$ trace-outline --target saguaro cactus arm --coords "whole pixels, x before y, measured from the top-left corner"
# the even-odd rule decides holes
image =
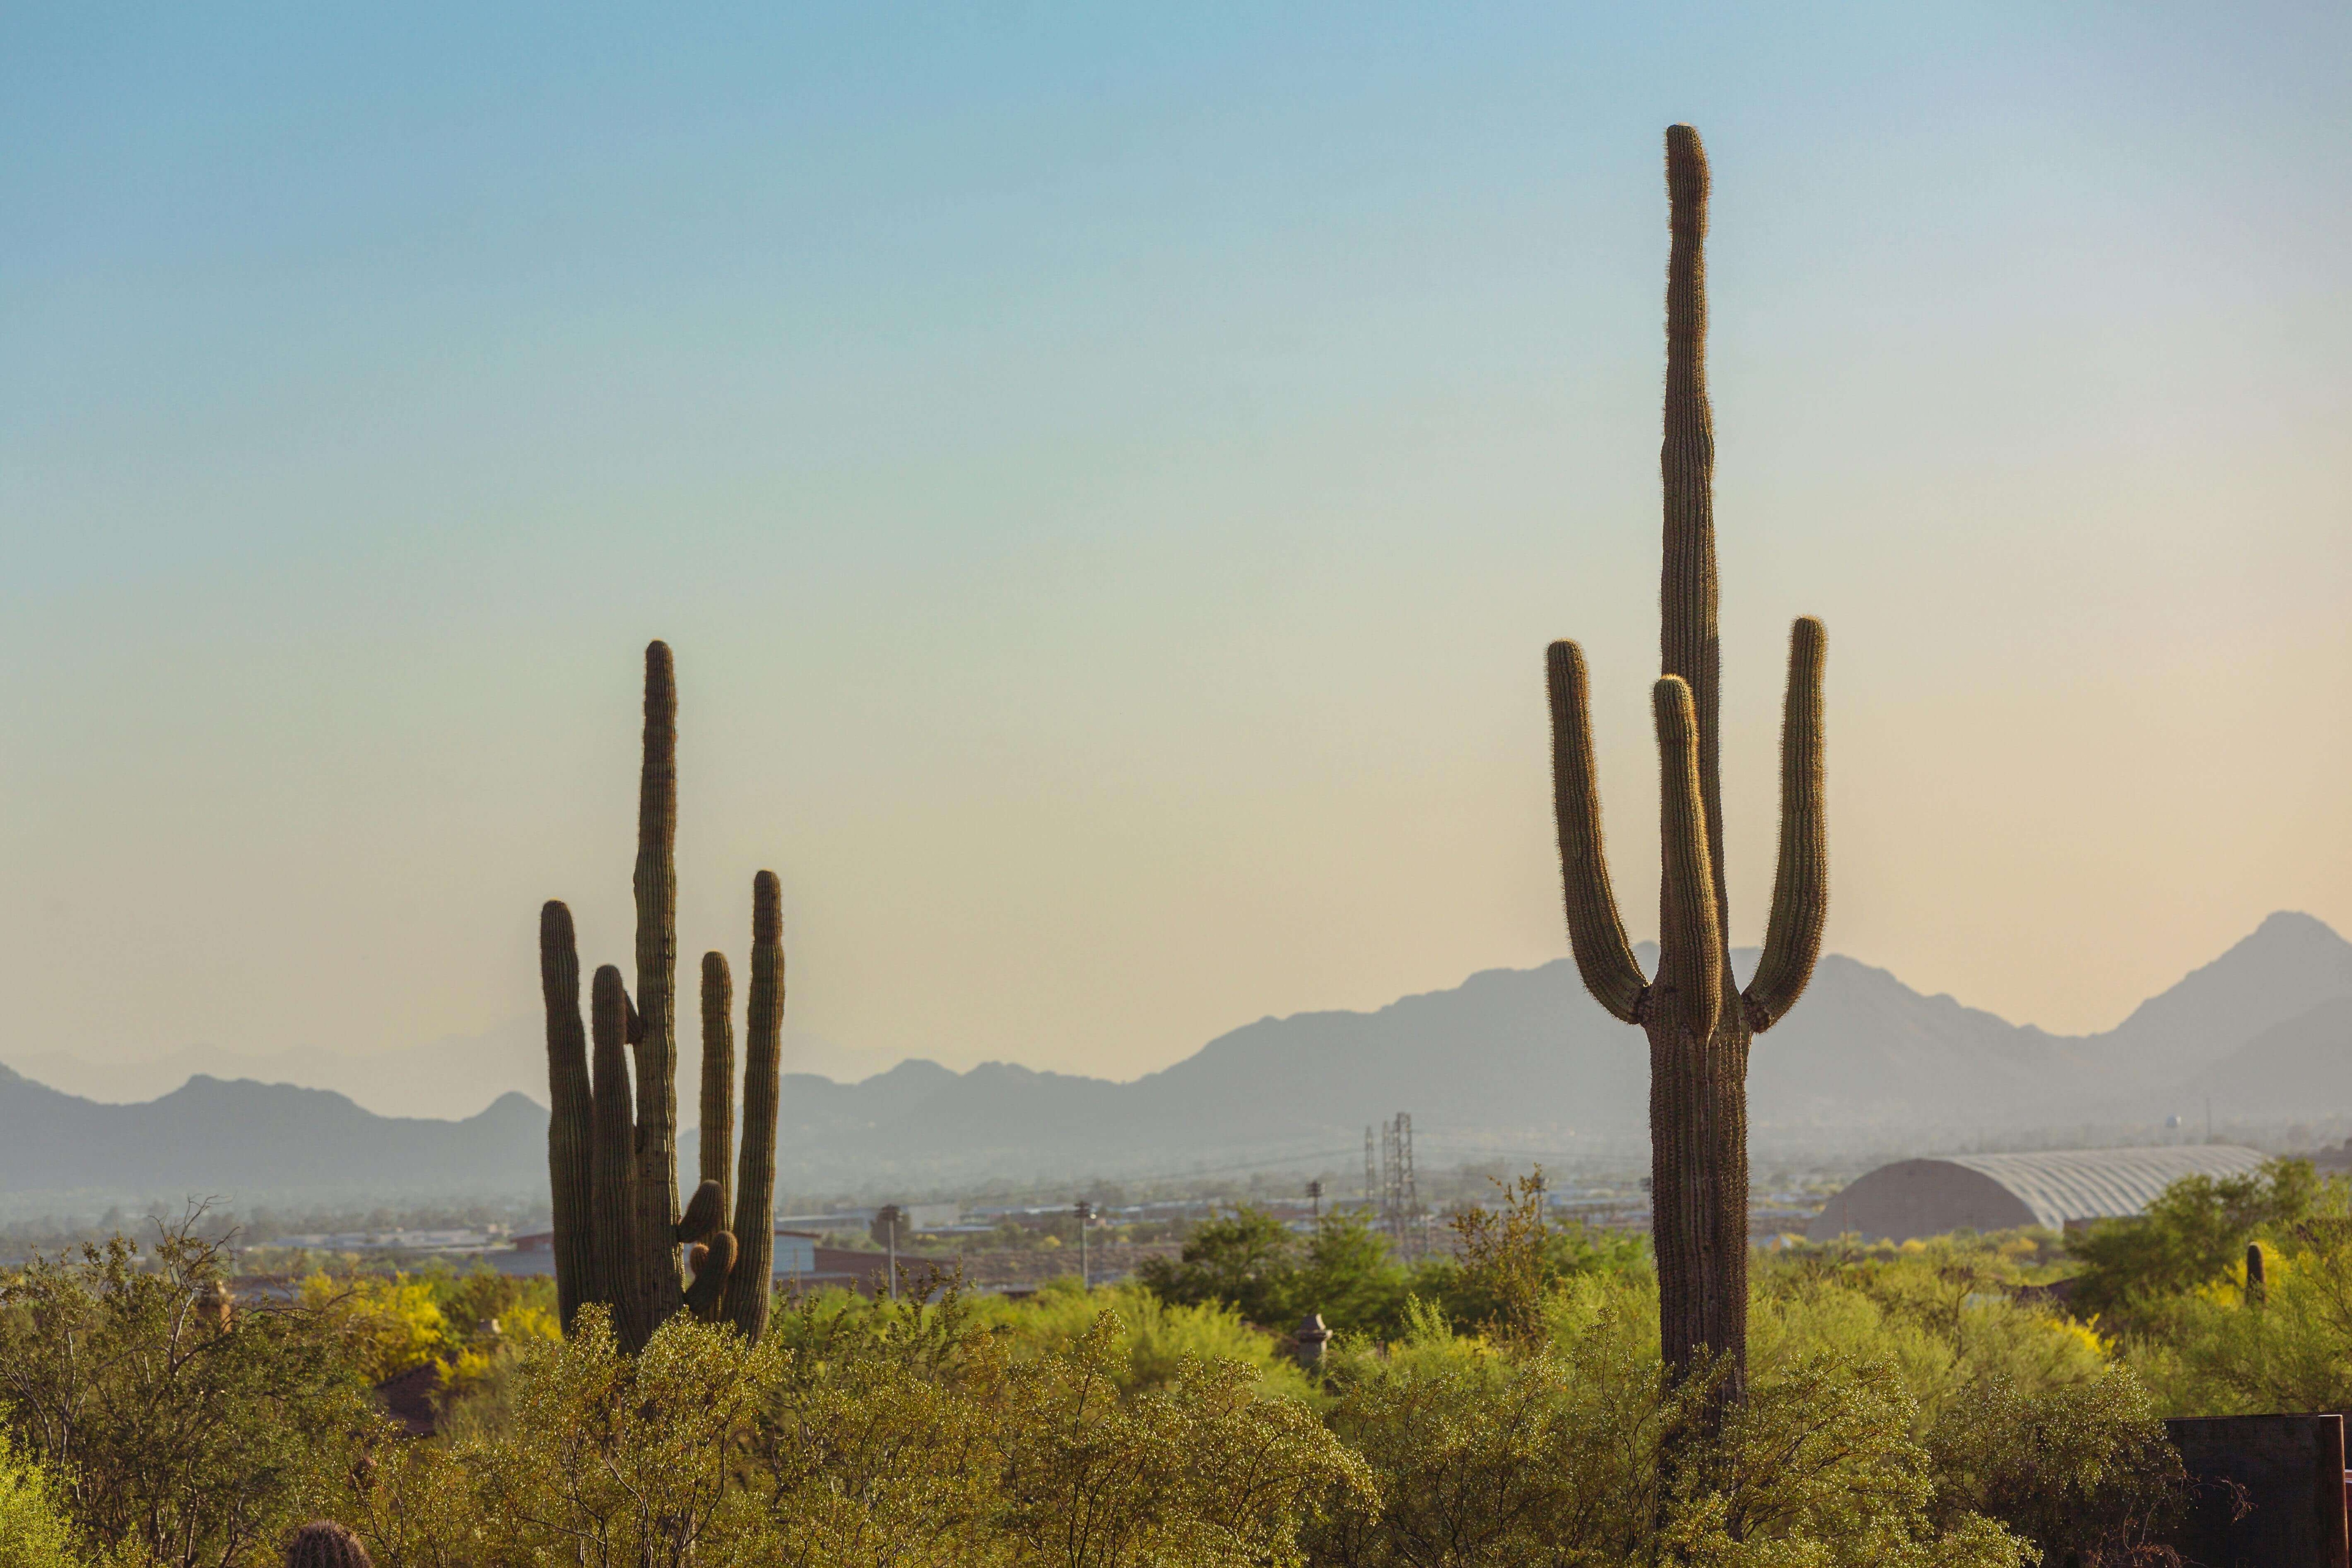
[[[781,886],[774,872],[761,869],[753,879],[753,939],[746,1026],[742,1131],[733,1234],[739,1252],[726,1287],[722,1316],[750,1341],[762,1335],[769,1313],[772,1267],[774,1180],[782,1029],[785,1000],[785,960],[782,937]]]
[[[561,1324],[568,1334],[580,1304],[595,1297],[593,1254],[588,1234],[593,1173],[593,1100],[580,1003],[580,976],[573,922],[565,903],[551,900],[542,908],[540,938],[542,986],[546,1016],[551,1103],[549,1142],[551,1217]]]
[[[1615,901],[1607,865],[1589,721],[1589,681],[1581,649],[1571,640],[1550,644],[1546,663],[1552,724],[1554,800],[1567,920],[1573,953],[1587,988],[1606,1010],[1623,1023],[1640,1022],[1647,984],[1628,942]]]
[[[739,1258],[737,1243],[732,1234],[723,1229],[712,1233],[706,1243],[693,1247],[695,1275],[684,1295],[684,1303],[696,1318],[705,1321],[719,1321],[722,1299]]]
[[[1690,689],[1680,677],[1669,675],[1654,683],[1654,704],[1661,766],[1662,814],[1661,958],[1660,981],[1675,1019],[1699,1041],[1707,1040],[1719,1020],[1723,989],[1723,945],[1699,783],[1699,747]]]
[[[681,1243],[698,1243],[725,1226],[726,1219],[720,1185],[716,1181],[705,1180],[700,1183],[686,1206],[673,1232],[673,1240]]]
[[[1719,777],[1719,681],[1718,587],[1712,487],[1715,455],[1706,362],[1707,319],[1705,254],[1710,181],[1705,149],[1693,126],[1670,126],[1665,138],[1670,228],[1667,303],[1667,354],[1661,465],[1664,505],[1664,546],[1661,580],[1661,674],[1680,676],[1691,689],[1698,770],[1718,916],[1728,913],[1723,859],[1723,821]]]
[[[731,1016],[732,996],[731,976],[725,954],[715,951],[705,953],[701,968],[702,1061],[698,1111],[699,1175],[702,1183],[718,1184],[719,1223],[723,1224],[730,1205],[734,1121],[734,1047]]]
[[[677,699],[671,650],[656,640],[646,651],[639,839],[633,882],[636,909],[636,1005],[642,1016],[642,1038],[635,1043],[637,1223],[639,1237],[650,1238],[672,1235],[680,1215],[676,1163],[677,1136],[675,977],[677,949],[675,840],[677,823]],[[680,1268],[674,1247],[645,1246],[636,1252],[638,1310],[646,1335],[677,1310],[681,1298]]]
[[[1801,616],[1792,626],[1781,747],[1781,816],[1775,889],[1761,959],[1741,1003],[1750,1030],[1762,1033],[1786,1015],[1806,988],[1818,956],[1827,910],[1828,872],[1824,793],[1824,737],[1822,684],[1826,635],[1819,619]]]

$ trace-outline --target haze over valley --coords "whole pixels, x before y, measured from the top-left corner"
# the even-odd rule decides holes
[[[1566,958],[1532,970],[1491,970],[1370,1013],[1323,1012],[1263,1019],[1221,1036],[1173,1067],[1124,1083],[988,1062],[961,1073],[916,1058],[853,1083],[793,1071],[783,1083],[779,1173],[800,1189],[1181,1173],[1235,1163],[1350,1170],[1362,1129],[1401,1110],[1412,1112],[1426,1161],[1639,1162],[1647,1139],[1647,1059],[1639,1037],[1600,1012]],[[1822,1152],[2204,1136],[2207,1113],[2233,1138],[2305,1143],[2352,1134],[2352,943],[2311,916],[2284,911],[2101,1034],[2063,1037],[1911,989],[1888,972],[1832,954],[1822,960],[1804,1007],[1759,1044],[1750,1066],[1751,1131],[1761,1155]],[[544,1051],[520,1027],[505,1037],[436,1045],[357,1067],[379,1083],[435,1079],[451,1098],[493,1097],[463,1121],[383,1117],[362,1107],[353,1060],[322,1052],[300,1063],[328,1080],[304,1089],[202,1075],[146,1103],[110,1105],[58,1091],[28,1069],[0,1078],[0,1180],[21,1207],[40,1194],[100,1189],[138,1199],[187,1191],[330,1194],[538,1192],[545,1182]],[[449,1081],[457,1064],[469,1063],[468,1089]]]

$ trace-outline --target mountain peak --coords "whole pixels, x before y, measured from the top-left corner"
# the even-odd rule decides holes
[[[2340,947],[2352,948],[2338,933],[2315,916],[2301,911],[2277,910],[2265,917],[2253,932],[2237,945],[2243,946],[2251,942],[2297,940]]]
[[[2298,911],[2275,911],[2225,952],[2141,1005],[2106,1038],[2124,1065],[2138,1075],[2162,1079],[2183,1076],[2225,1054],[2228,1049],[2334,998],[2352,994],[2352,944],[2321,921]]]

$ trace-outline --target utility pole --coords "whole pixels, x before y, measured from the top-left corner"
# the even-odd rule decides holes
[[[1312,1179],[1307,1184],[1306,1192],[1312,1204],[1314,1219],[1318,1226],[1320,1218],[1320,1205],[1324,1189],[1323,1184],[1320,1179]]]
[[[1081,1268],[1082,1288],[1090,1290],[1091,1287],[1087,1256],[1087,1228],[1093,1214],[1092,1205],[1087,1200],[1080,1199],[1074,1205],[1073,1212],[1077,1222]]]

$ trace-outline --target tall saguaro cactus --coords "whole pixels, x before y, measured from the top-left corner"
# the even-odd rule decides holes
[[[567,906],[552,900],[541,909],[541,966],[547,1016],[551,1111],[549,1147],[559,1299],[567,1332],[583,1303],[607,1305],[622,1346],[633,1352],[679,1310],[732,1324],[751,1338],[763,1331],[767,1315],[782,997],[781,889],[772,871],[754,879],[754,932],[740,1177],[734,1184],[734,1230],[729,1231],[729,1163],[734,1139],[731,985],[726,957],[711,952],[702,961],[701,1182],[681,1214],[677,1177],[676,1021],[676,692],[670,649],[658,641],[646,648],[643,763],[635,875],[637,999],[633,1003],[618,967],[599,967],[591,986],[591,1027],[582,1028],[575,931]],[[681,1279],[680,1248],[690,1246],[696,1264],[691,1286]]]
[[[1749,985],[1738,988],[1730,963],[1719,767],[1717,589],[1712,498],[1714,447],[1705,364],[1706,314],[1704,250],[1710,181],[1703,146],[1693,128],[1676,124],[1665,133],[1670,219],[1664,413],[1661,672],[1652,695],[1660,760],[1662,859],[1659,972],[1644,977],[1623,931],[1606,864],[1593,766],[1585,659],[1575,642],[1554,642],[1548,656],[1557,818],[1568,929],[1580,973],[1591,994],[1612,1016],[1644,1028],[1650,1047],[1654,1225],[1664,1353],[1678,1376],[1704,1363],[1721,1369],[1725,1400],[1745,1397],[1748,1187],[1746,1076],[1751,1040],[1781,1018],[1804,991],[1818,954],[1827,902],[1822,706],[1824,636],[1820,621],[1803,616],[1792,627],[1782,739],[1780,848],[1763,954]]]

